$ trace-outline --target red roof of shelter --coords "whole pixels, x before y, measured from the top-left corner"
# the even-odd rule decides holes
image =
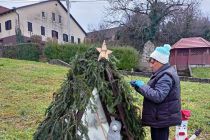
[[[0,14],[10,10],[11,9],[5,8],[7,7],[0,6]]]
[[[206,47],[204,48],[209,47],[210,47],[210,42],[206,40],[201,37],[193,37],[189,38],[183,38],[181,39],[172,46],[172,49],[178,48],[182,49],[180,48],[201,48]]]

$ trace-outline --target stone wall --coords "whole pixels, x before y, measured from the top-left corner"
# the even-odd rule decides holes
[[[150,55],[154,50],[155,48],[154,44],[150,41],[146,42],[148,43],[145,43],[143,51],[142,56],[139,63],[140,63],[140,70],[145,71],[150,71],[148,60]]]
[[[69,66],[71,65],[61,60],[57,59],[53,59],[48,62],[51,64],[58,65],[67,67],[71,67]]]

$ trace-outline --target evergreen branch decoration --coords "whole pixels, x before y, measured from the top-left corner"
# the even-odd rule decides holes
[[[43,122],[39,125],[34,135],[34,140],[76,140],[89,139],[87,134],[88,130],[86,126],[81,121],[82,116],[86,109],[90,99],[92,96],[92,89],[97,88],[101,101],[103,102],[108,111],[109,116],[113,116],[117,119],[122,122],[123,126],[122,133],[123,139],[128,140],[143,140],[145,135],[144,131],[141,124],[141,117],[138,112],[138,108],[137,108],[132,104],[133,98],[130,94],[130,88],[118,71],[115,65],[116,60],[114,56],[110,57],[109,61],[104,59],[97,61],[99,53],[97,52],[95,48],[91,48],[83,54],[76,56],[73,63],[72,68],[68,73],[67,78],[63,83],[60,89],[56,93],[55,97],[46,111],[46,117]],[[96,106],[91,105],[93,110]]]

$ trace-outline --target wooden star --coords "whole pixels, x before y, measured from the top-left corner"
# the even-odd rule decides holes
[[[106,45],[105,41],[105,39],[101,48],[96,48],[99,53],[100,53],[98,59],[99,62],[102,58],[108,59],[108,55],[112,53],[112,51],[108,50]]]

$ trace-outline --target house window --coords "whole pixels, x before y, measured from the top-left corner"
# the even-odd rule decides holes
[[[61,23],[61,16],[59,14],[59,23]]]
[[[74,36],[71,36],[71,43],[74,43]]]
[[[54,30],[52,30],[52,38],[57,38],[58,40],[58,32]]]
[[[32,32],[33,31],[32,27],[32,23],[30,22],[28,22],[28,31]]]
[[[0,24],[0,33],[1,31],[1,22]]]
[[[42,16],[44,19],[45,15],[45,12],[42,12]]]
[[[120,34],[121,33],[117,32],[114,38],[117,40],[121,39],[120,38]]]
[[[67,34],[63,34],[63,40],[64,42],[68,42],[68,35]]]
[[[41,26],[41,35],[43,35],[44,37],[45,33],[45,27]]]
[[[55,21],[55,13],[52,13],[52,20]]]
[[[5,22],[5,29],[7,30],[11,30],[12,29],[12,25],[11,20],[9,20]]]
[[[78,39],[78,43],[79,45],[81,41],[79,37]]]

